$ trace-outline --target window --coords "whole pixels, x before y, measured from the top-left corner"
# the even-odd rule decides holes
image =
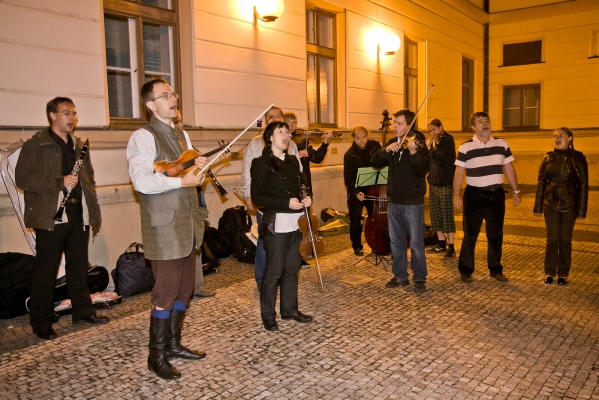
[[[404,57],[404,107],[416,112],[418,108],[417,100],[418,90],[418,48],[417,43],[412,41],[405,37],[404,40],[404,46],[405,52]]]
[[[540,63],[542,62],[542,42],[541,40],[535,41],[519,43],[509,44],[503,46],[503,66],[513,66]]]
[[[140,104],[139,91],[144,83],[156,77],[164,78],[174,89],[176,85],[175,44],[174,36],[177,31],[177,15],[174,9],[174,0],[104,0],[104,14],[109,111],[111,118],[137,119],[143,117],[144,107]]]
[[[539,129],[540,125],[540,85],[535,85],[509,86],[504,88],[503,119],[503,126],[505,130],[526,130]]]
[[[473,76],[474,62],[464,57],[462,60],[462,131],[469,131],[470,127],[470,117],[473,112],[473,90],[474,92]]]
[[[307,89],[308,119],[310,124],[325,125],[336,125],[336,98],[335,75],[336,61],[335,38],[335,20],[334,15],[315,9],[308,9],[306,13],[307,45]]]

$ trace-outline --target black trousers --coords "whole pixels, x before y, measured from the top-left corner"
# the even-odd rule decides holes
[[[363,208],[366,207],[369,217],[372,213],[374,208],[374,203],[370,200],[366,200],[362,201],[358,200],[356,196],[352,194],[350,194],[347,201],[349,213],[350,225],[350,238],[353,250],[361,250],[363,247],[361,239],[362,233],[361,217]]]
[[[72,303],[72,314],[74,319],[85,319],[95,314],[87,284],[88,256],[89,226],[83,226],[82,203],[77,204],[67,203],[66,210],[68,222],[60,224],[56,224],[53,232],[36,229],[36,260],[31,282],[30,317],[30,324],[34,330],[42,330],[51,326],[54,319],[54,296],[56,277],[63,251],[65,255],[66,282],[67,290]]]
[[[261,315],[262,319],[274,319],[276,316],[275,306],[279,281],[281,294],[280,303],[280,311],[281,315],[295,315],[298,311],[298,275],[301,264],[301,255],[299,251],[299,245],[302,238],[302,232],[298,230],[294,232],[284,233],[277,233],[274,235],[267,235],[263,238],[266,252],[266,266],[262,279],[260,297]]]
[[[463,204],[463,225],[464,237],[462,243],[458,264],[458,269],[461,274],[473,274],[475,267],[475,260],[474,253],[477,240],[482,225],[483,219],[486,223],[486,234],[488,242],[487,257],[488,266],[491,276],[503,272],[503,267],[501,263],[502,251],[504,217],[505,215],[505,191],[501,188],[492,191],[482,190],[472,186],[467,186],[464,193]]]
[[[544,267],[545,275],[554,277],[556,272],[558,277],[568,277],[571,265],[572,245],[572,236],[577,214],[573,211],[569,212],[549,212],[545,211],[544,214],[547,230],[547,240]]]

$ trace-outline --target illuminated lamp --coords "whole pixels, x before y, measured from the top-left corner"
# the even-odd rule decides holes
[[[256,18],[266,22],[272,22],[281,16],[284,10],[284,0],[257,0],[254,7],[254,11]]]
[[[379,51],[386,55],[392,55],[396,53],[400,48],[401,42],[400,44],[400,39],[397,34],[392,33],[388,33],[381,37],[379,45]]]

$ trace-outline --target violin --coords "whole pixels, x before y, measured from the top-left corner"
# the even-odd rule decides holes
[[[195,166],[195,159],[200,156],[208,157],[221,151],[227,148],[228,144],[223,141],[219,142],[219,147],[204,154],[200,154],[196,149],[190,149],[183,152],[177,160],[171,161],[165,160],[154,162],[154,171],[169,177],[182,177]]]
[[[416,149],[417,151],[421,151],[423,149],[427,148],[427,147],[426,143],[422,142],[423,141],[418,140],[416,134],[413,132],[408,132],[407,136],[400,146],[400,150],[406,150],[408,147],[409,142],[414,141],[416,145]]]
[[[317,142],[322,141],[322,137],[325,133],[324,131],[316,130],[312,130],[296,129],[294,134],[292,135],[291,139],[298,145],[304,142]],[[342,133],[351,131],[333,131],[332,137],[337,138],[341,137]]]

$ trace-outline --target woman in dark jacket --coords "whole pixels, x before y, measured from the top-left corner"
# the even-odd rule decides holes
[[[263,134],[265,145],[262,155],[251,162],[251,200],[264,212],[259,232],[264,242],[266,253],[266,266],[262,280],[260,294],[261,315],[265,329],[271,331],[279,331],[276,319],[275,305],[279,283],[281,288],[280,309],[282,319],[292,319],[298,322],[307,323],[312,322],[313,318],[300,312],[298,308],[298,274],[301,263],[299,248],[303,233],[299,230],[298,221],[303,214],[304,207],[311,206],[311,199],[308,195],[300,201],[301,185],[306,183],[305,176],[301,173],[297,158],[287,154],[287,148],[291,139],[287,124],[283,122],[272,122],[266,128]]]
[[[557,272],[558,279],[557,283],[561,285],[567,285],[571,262],[572,245],[571,241],[573,230],[576,219],[584,219],[586,215],[588,198],[588,168],[586,159],[583,153],[575,150],[573,144],[573,132],[564,126],[555,130],[553,136],[555,149],[545,155],[540,167],[535,201],[533,213],[537,216],[544,214],[547,230],[547,240],[544,267],[546,277],[544,281],[547,285],[552,283]]]

